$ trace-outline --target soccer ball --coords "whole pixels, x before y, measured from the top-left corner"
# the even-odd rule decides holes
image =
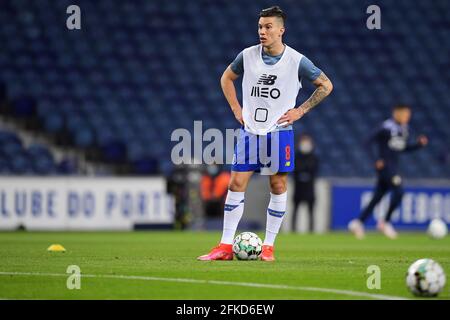
[[[431,221],[428,227],[428,228],[427,232],[429,236],[433,238],[438,239],[444,238],[447,234],[448,230],[447,226],[443,220],[436,218]]]
[[[262,252],[262,242],[260,238],[255,233],[249,232],[244,232],[235,237],[233,244],[233,252],[238,260],[257,260]]]
[[[422,297],[432,297],[437,296],[440,291],[442,291],[446,281],[446,276],[442,268],[438,263],[431,259],[420,259],[415,262],[409,267],[406,278],[406,283],[408,288],[414,295]]]

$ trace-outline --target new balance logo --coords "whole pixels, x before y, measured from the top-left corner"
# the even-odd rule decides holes
[[[257,84],[272,85],[274,84],[277,77],[276,75],[271,75],[263,74],[259,79],[257,83]]]

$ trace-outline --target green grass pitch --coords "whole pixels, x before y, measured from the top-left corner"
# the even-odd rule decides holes
[[[206,252],[219,240],[220,233],[198,232],[66,232],[1,232],[0,237],[0,299],[255,299],[368,299],[390,297],[415,298],[406,290],[405,277],[408,266],[417,259],[426,257],[436,259],[450,276],[450,237],[440,240],[429,239],[424,233],[401,233],[399,239],[393,241],[375,233],[369,233],[365,240],[358,241],[346,233],[332,233],[324,235],[310,235],[280,234],[275,247],[276,261],[272,263],[257,261],[221,261],[205,262],[195,261],[197,256]],[[67,277],[66,270],[69,265],[79,265],[82,274],[80,290],[69,290],[66,285]],[[381,268],[381,289],[368,290],[366,282],[369,276],[367,269],[372,264]],[[47,252],[47,246],[55,243],[63,244],[67,252]],[[437,299],[450,299],[449,285],[448,283]]]

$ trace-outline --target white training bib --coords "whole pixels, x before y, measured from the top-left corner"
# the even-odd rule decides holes
[[[243,118],[245,125],[245,130],[254,134],[260,135],[264,135],[277,129],[277,122],[284,113],[296,106],[296,100],[301,84],[298,78],[299,63],[303,55],[286,45],[283,55],[278,62],[273,65],[267,65],[262,58],[262,45],[256,45],[243,50],[243,55],[244,73],[242,85],[243,101]]]

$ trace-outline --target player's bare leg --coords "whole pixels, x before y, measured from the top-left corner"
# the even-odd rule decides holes
[[[275,261],[273,250],[274,250],[274,242],[279,230],[286,210],[287,194],[287,173],[277,173],[277,174],[270,176],[270,183],[271,197],[267,212],[266,234],[261,255],[261,260],[266,261]]]
[[[203,261],[218,260],[232,260],[233,258],[232,245],[235,233],[239,222],[242,216],[244,209],[244,199],[245,191],[248,185],[249,180],[253,173],[252,171],[240,172],[232,171],[230,180],[229,189],[225,203],[223,231],[222,238],[218,246],[214,247],[208,254],[200,256],[196,259]]]
[[[229,186],[229,190],[230,190],[234,192],[245,192],[247,188],[250,179],[253,174],[253,171],[248,171],[242,172],[232,171]]]

